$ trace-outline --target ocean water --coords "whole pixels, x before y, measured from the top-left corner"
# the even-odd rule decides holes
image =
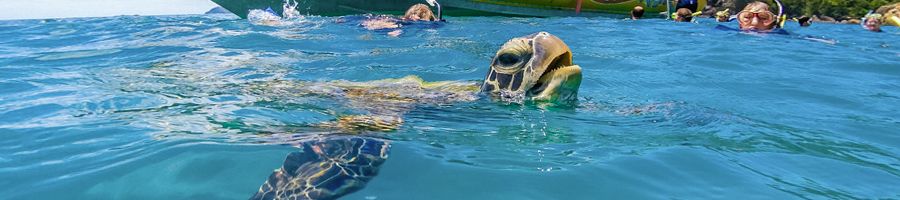
[[[605,18],[554,18],[452,17],[441,27],[407,27],[398,38],[332,17],[311,17],[270,25],[256,25],[244,20],[219,16],[123,16],[102,18],[0,21],[0,199],[248,199],[306,136],[321,133],[308,127],[344,115],[365,112],[362,108],[323,97],[259,92],[248,88],[267,82],[327,83],[334,80],[367,81],[416,75],[428,81],[478,82],[486,75],[492,55],[507,39],[547,30],[567,42],[584,75],[577,105],[565,108],[510,104],[482,99],[470,102],[414,106],[403,116],[404,124],[396,131],[366,133],[391,142],[389,157],[366,187],[341,199],[898,199],[900,194],[900,29],[886,26],[883,33],[866,32],[856,25],[815,24],[807,29],[789,23],[790,35],[758,35],[716,30],[714,21],[675,24],[658,19],[636,21]]]

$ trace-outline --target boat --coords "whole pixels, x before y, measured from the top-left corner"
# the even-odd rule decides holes
[[[666,0],[525,0],[439,0],[443,14],[450,16],[507,16],[540,17],[581,16],[589,17],[598,16],[620,17],[629,15],[631,10],[636,6],[643,6],[647,17],[654,17],[652,13],[669,12]],[[302,14],[325,16],[339,16],[359,14],[386,14],[399,15],[412,5],[426,2],[422,0],[301,0],[295,9]],[[246,18],[249,10],[258,9],[264,10],[269,8],[278,13],[283,13],[284,0],[211,0],[217,4],[242,18]],[[699,8],[705,7],[707,0],[698,0]]]

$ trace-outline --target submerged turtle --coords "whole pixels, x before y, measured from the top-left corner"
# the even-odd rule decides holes
[[[417,105],[426,104],[444,104],[476,100],[480,94],[499,100],[518,103],[527,102],[571,103],[576,99],[581,80],[581,68],[573,64],[571,50],[562,40],[544,31],[510,40],[501,47],[493,58],[490,69],[483,83],[446,81],[442,82],[426,82],[416,76],[367,82],[336,81],[323,83],[278,81],[255,86],[253,91],[271,92],[296,95],[323,95],[345,100],[349,105],[368,111],[368,115],[350,115],[316,125],[325,128],[333,128],[344,134],[330,135],[295,145],[301,150],[289,154],[282,167],[274,171],[251,199],[335,199],[360,189],[377,174],[379,166],[387,159],[390,145],[388,140],[363,136],[358,133],[396,130],[403,122],[402,115]]]

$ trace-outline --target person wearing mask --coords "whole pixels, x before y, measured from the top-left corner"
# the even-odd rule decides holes
[[[674,21],[679,22],[692,22],[693,18],[693,13],[687,8],[679,8],[676,12],[675,14]]]
[[[864,29],[874,32],[882,32],[881,27],[882,23],[881,21],[882,15],[880,14],[868,14],[863,20],[861,24]]]
[[[746,5],[742,11],[737,14],[737,18],[739,25],[740,30],[749,31],[763,32],[767,32],[775,29],[778,22],[777,16],[769,10],[770,8],[768,4],[759,1],[755,1],[750,3]]]

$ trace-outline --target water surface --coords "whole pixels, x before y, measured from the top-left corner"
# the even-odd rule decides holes
[[[409,28],[396,38],[329,17],[310,17],[277,26],[254,25],[245,20],[214,16],[127,16],[106,18],[0,21],[0,199],[248,199],[294,148],[278,134],[306,134],[308,125],[363,111],[326,98],[293,98],[288,94],[265,94],[246,89],[251,85],[271,81],[320,82],[334,80],[366,81],[415,75],[429,81],[479,81],[486,74],[490,60],[499,46],[511,38],[546,30],[567,42],[584,72],[579,104],[573,109],[510,105],[486,100],[448,105],[418,105],[404,116],[405,124],[396,132],[376,133],[392,142],[391,156],[367,187],[342,199],[807,199],[900,198],[900,48],[900,30],[889,26],[884,33],[871,33],[851,25],[816,24],[806,29],[789,23],[790,35],[755,35],[716,30],[714,21],[675,24],[662,20],[635,21],[604,18],[559,18],[453,17],[441,28]]]

